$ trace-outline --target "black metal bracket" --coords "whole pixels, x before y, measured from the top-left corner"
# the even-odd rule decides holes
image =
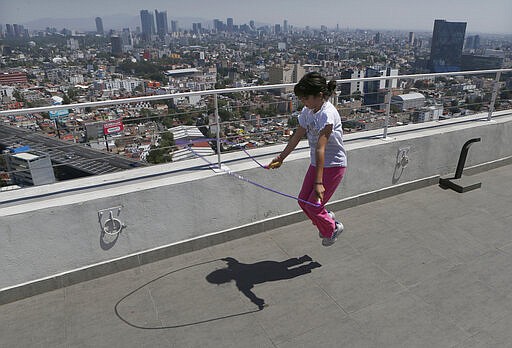
[[[449,188],[454,190],[457,192],[462,193],[479,188],[481,187],[481,183],[466,183],[462,178],[462,174],[467,157],[468,152],[471,145],[476,142],[480,142],[482,138],[475,138],[466,142],[463,146],[460,154],[459,159],[454,177],[444,178],[440,178],[439,184],[442,188],[447,189]]]

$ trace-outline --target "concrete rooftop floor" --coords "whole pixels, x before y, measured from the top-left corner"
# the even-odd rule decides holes
[[[328,248],[322,247],[316,229],[307,221],[207,248],[8,304],[0,306],[0,347],[501,347],[512,347],[512,165],[468,177],[471,181],[482,181],[482,188],[462,194],[432,186],[337,212],[347,228],[336,244]],[[268,305],[261,310],[231,282],[218,285],[207,282],[206,276],[216,269],[226,267],[225,257],[231,257],[246,265],[235,272],[240,284],[256,283],[251,291]],[[304,261],[298,271],[288,271],[281,261],[306,255],[322,266],[314,268]]]

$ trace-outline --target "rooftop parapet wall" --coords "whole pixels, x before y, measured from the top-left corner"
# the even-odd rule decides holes
[[[304,218],[295,201],[261,189],[226,174],[217,174],[204,166],[177,172],[174,176],[156,176],[133,182],[127,181],[80,191],[52,195],[0,205],[1,227],[0,259],[3,269],[0,279],[0,299],[11,287],[48,277],[51,284],[44,285],[50,289],[151,261],[160,257],[171,247],[177,253],[238,236],[246,235]],[[341,186],[331,200],[335,206],[354,197],[364,197],[371,192],[402,187],[414,182],[431,179],[454,172],[462,145],[471,138],[482,138],[470,150],[466,166],[475,166],[512,157],[512,115],[498,117],[492,122],[476,120],[414,130],[418,125],[397,127],[387,140],[371,137],[371,133],[360,139],[348,134],[346,138],[349,161],[349,168]],[[294,196],[299,191],[304,173],[309,163],[309,153],[302,142],[279,170],[271,171],[263,170],[240,154],[227,154],[222,157],[231,170],[252,180]],[[102,230],[109,215],[108,209],[100,218],[97,212],[118,206],[111,212],[125,226],[117,236],[106,235]],[[260,150],[259,161],[267,162],[284,147],[281,145]],[[409,161],[405,169],[396,163],[400,149],[406,150]],[[130,175],[151,171],[157,171],[159,167],[134,169]],[[103,175],[86,180],[96,180],[98,185],[105,181]],[[95,273],[98,264],[107,265]],[[70,271],[68,278],[61,275]],[[47,185],[46,189],[59,186]]]

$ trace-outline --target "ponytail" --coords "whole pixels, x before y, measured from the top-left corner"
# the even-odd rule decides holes
[[[336,88],[337,85],[335,80],[331,80],[327,85],[327,92],[326,97],[330,97],[335,92]]]

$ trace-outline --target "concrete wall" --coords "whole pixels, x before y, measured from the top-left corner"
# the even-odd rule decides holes
[[[157,252],[150,255],[136,255],[140,252],[175,244],[173,252],[179,252],[180,242],[209,234],[216,236],[207,243],[214,243],[274,227],[276,222],[287,223],[304,218],[295,201],[264,190],[226,174],[216,174],[207,168],[169,178],[149,178],[135,184],[119,184],[113,188],[100,186],[83,193],[71,193],[40,198],[34,203],[38,208],[22,203],[0,207],[0,261],[2,268],[0,275],[0,296],[11,288],[46,277],[53,283],[46,286],[50,289],[165,257]],[[399,133],[391,134],[389,141],[376,138],[360,139],[360,135],[346,135],[350,166],[341,185],[331,202],[340,201],[373,191],[401,185],[423,179],[454,172],[462,145],[471,138],[480,137],[482,141],[471,146],[466,166],[472,166],[512,156],[512,116],[505,116],[494,122],[475,121],[454,125],[410,131],[412,126],[393,129]],[[228,160],[241,155],[224,155],[230,169],[254,181],[295,196],[301,185],[303,175],[309,162],[308,150],[298,150],[290,156],[281,169],[272,171],[262,170],[246,159],[242,161]],[[114,215],[126,226],[118,236],[106,235],[99,223],[108,213],[99,218],[98,211],[119,206],[121,211],[114,210]],[[408,149],[409,164],[404,168],[397,166],[397,153],[404,148]],[[259,160],[267,161],[280,151],[281,147],[266,150]],[[99,263],[106,267],[95,273],[86,269],[94,270],[90,266]],[[73,281],[77,269],[81,269],[82,275]],[[72,275],[65,279],[57,274],[67,272]],[[116,259],[125,260],[125,264],[108,262]],[[194,248],[201,247],[201,239],[197,239]],[[134,169],[131,175],[136,175],[138,169]],[[24,296],[17,294],[14,299]],[[130,185],[131,190],[123,190]]]

